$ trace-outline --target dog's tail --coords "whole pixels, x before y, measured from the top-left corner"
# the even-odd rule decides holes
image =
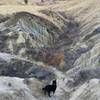
[[[46,90],[44,86],[42,89],[42,90],[44,93],[45,94],[46,94]]]
[[[42,90],[45,90],[43,87]]]
[[[45,90],[45,87],[43,87],[42,90]]]

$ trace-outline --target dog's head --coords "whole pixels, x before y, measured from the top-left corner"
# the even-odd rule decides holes
[[[56,85],[56,80],[53,80],[52,84],[55,85]]]

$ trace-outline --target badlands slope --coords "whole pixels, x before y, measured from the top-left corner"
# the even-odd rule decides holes
[[[16,5],[14,1],[14,5],[1,5],[0,8],[0,76],[0,100],[99,100],[100,98],[100,5],[99,7],[100,1],[98,0],[66,0],[62,1],[58,1],[50,5],[35,6],[31,5]],[[44,85],[51,82],[51,80],[57,78],[57,89],[55,94],[50,98],[48,96],[44,95],[41,89]],[[9,4],[9,1],[6,2]]]

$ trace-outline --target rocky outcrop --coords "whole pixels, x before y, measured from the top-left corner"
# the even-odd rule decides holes
[[[24,84],[24,80],[22,79],[16,78],[4,77],[0,77],[0,81],[1,79],[0,84],[0,99],[3,100],[28,100],[26,99],[31,100],[39,100],[37,99],[36,98],[34,95],[36,94],[32,94],[32,93],[26,84]]]
[[[17,77],[24,78],[29,78],[34,77],[41,80],[49,80],[47,79],[51,80],[56,77],[55,76],[55,75],[51,69],[42,67],[41,64],[35,63],[36,62],[31,62],[22,58],[18,58],[17,56],[8,54],[6,53],[0,53],[0,75],[3,76]]]
[[[59,13],[56,14],[56,12],[49,12],[53,15],[50,17],[55,20],[54,23],[48,20],[38,16],[25,12],[21,12],[11,15],[9,15],[9,18],[1,18],[1,20],[5,20],[5,22],[1,22],[0,26],[1,32],[0,31],[1,41],[1,46],[0,51],[16,55],[29,60],[31,61],[33,60],[37,61],[41,61],[48,65],[58,66],[58,68],[63,67],[61,68],[62,70],[65,66],[65,62],[66,62],[64,54],[65,51],[64,50],[65,46],[69,46],[74,42],[76,41],[77,36],[79,32],[79,28],[78,27],[75,23],[76,23],[73,19],[71,22],[70,19],[65,18]],[[63,24],[60,26],[61,25],[57,26],[58,22]],[[71,29],[67,27],[71,27],[72,26],[73,31],[72,33]],[[64,21],[65,19],[70,21],[67,22]],[[55,18],[60,18],[60,20],[59,20]],[[72,36],[69,34],[74,34],[74,35]],[[74,29],[75,31],[76,29],[75,34],[74,33]],[[73,40],[71,39],[74,38]],[[63,20],[63,23],[62,22]]]

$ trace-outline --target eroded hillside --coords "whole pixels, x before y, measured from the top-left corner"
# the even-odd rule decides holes
[[[99,5],[100,1],[96,0],[72,0],[68,1],[62,1],[49,5],[36,6],[35,9],[31,6],[0,6],[1,13],[0,18],[0,74],[3,82],[0,82],[1,86],[4,86],[4,92],[0,91],[0,96],[2,96],[2,100],[11,100],[16,100],[21,98],[21,100],[49,100],[47,99],[54,100],[52,99],[61,100],[99,100],[99,94],[100,85],[99,87],[100,79],[99,81],[100,75],[100,25],[99,27],[100,19],[99,21],[100,13],[100,9]],[[50,82],[51,80],[57,78],[57,89],[55,94],[50,98],[42,93],[42,88],[45,84]],[[15,84],[18,80],[23,87]],[[12,92],[8,92],[8,90],[12,90]],[[1,10],[5,8],[4,12]],[[13,7],[16,10],[12,10]],[[19,77],[17,79],[14,77]],[[9,98],[7,99],[6,96]]]

